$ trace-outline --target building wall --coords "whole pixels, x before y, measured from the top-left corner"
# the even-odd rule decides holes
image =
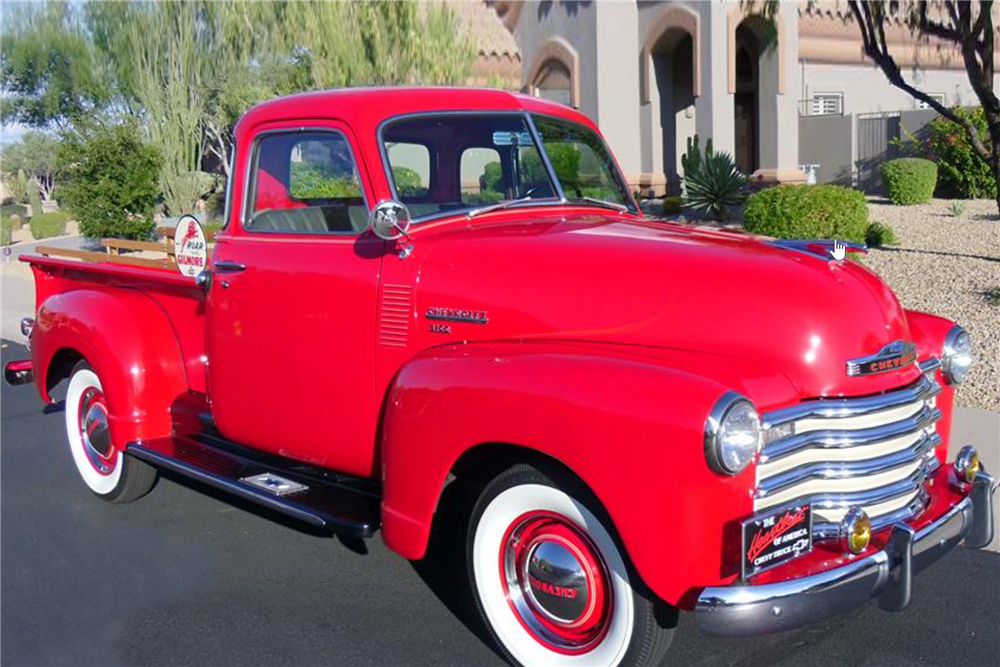
[[[522,87],[527,89],[547,43],[554,39],[560,39],[572,47],[578,58],[578,70],[575,74],[579,81],[580,98],[577,105],[580,110],[599,123],[597,41],[597,3],[572,3],[527,1],[520,10],[514,33],[522,56]]]
[[[889,84],[881,70],[874,66],[813,63],[800,63],[797,69],[801,78],[800,98],[806,102],[815,93],[824,92],[843,93],[843,113],[868,113],[917,109],[919,103],[907,93]],[[929,93],[942,93],[946,95],[946,106],[978,106],[979,102],[971,88],[965,69],[903,70],[907,81],[920,90]],[[1000,90],[1000,73],[994,77],[994,88]]]

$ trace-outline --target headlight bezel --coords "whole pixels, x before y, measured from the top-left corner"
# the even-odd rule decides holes
[[[942,375],[949,384],[958,385],[963,382],[975,361],[974,351],[971,337],[964,328],[956,324],[951,328],[946,336],[941,353]],[[964,366],[956,365],[956,361],[964,357],[966,359]],[[967,344],[967,350],[962,351],[963,343],[963,336]]]
[[[751,400],[735,391],[729,391],[717,400],[707,418],[704,433],[704,447],[706,460],[713,471],[728,476],[738,475],[758,458],[763,442],[763,431],[759,413]],[[726,463],[727,458],[722,450],[728,420],[747,407],[753,412],[757,426],[755,444],[752,452],[740,465],[734,467]]]

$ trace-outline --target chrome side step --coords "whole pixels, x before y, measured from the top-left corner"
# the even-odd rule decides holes
[[[306,523],[316,528],[354,537],[371,537],[379,528],[380,489],[377,482],[346,476],[244,448],[210,433],[179,435],[148,441],[131,443],[127,447],[127,453],[155,466],[185,476]]]

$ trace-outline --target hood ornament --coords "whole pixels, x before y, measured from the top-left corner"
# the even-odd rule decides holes
[[[915,362],[917,357],[917,350],[914,343],[898,340],[887,344],[874,354],[849,360],[846,363],[846,374],[852,377],[876,374],[901,369]]]

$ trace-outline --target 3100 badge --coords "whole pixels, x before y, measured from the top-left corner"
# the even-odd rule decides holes
[[[785,508],[769,514],[756,516],[742,523],[742,547],[741,570],[744,579],[809,552],[812,548],[812,519],[810,505],[804,504]]]

